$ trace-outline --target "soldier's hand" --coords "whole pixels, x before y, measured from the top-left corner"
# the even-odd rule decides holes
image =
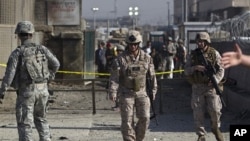
[[[110,95],[110,100],[114,102],[116,101],[116,96],[114,96]]]
[[[152,100],[155,100],[155,95],[152,94]]]
[[[194,70],[204,72],[206,68],[205,67],[205,66],[200,65],[196,65],[195,67],[194,65]]]

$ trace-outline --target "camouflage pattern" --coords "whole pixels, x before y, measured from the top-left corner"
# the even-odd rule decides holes
[[[15,32],[15,34],[26,33],[33,34],[35,30],[34,29],[34,25],[29,21],[21,21],[23,22],[19,22],[16,27]]]
[[[208,77],[204,74],[202,75],[198,75],[203,72],[194,71],[194,70],[193,66],[198,65],[199,62],[192,58],[198,58],[194,55],[197,55],[192,53],[191,56],[188,56],[187,62],[185,66],[185,70],[184,71],[186,76],[190,77],[195,81],[190,81],[192,84],[192,94],[191,105],[193,110],[193,114],[196,130],[197,135],[201,136],[206,134],[206,131],[204,126],[205,114],[205,110],[207,110],[211,118],[211,125],[212,130],[218,130],[220,126],[220,122],[221,112],[222,106],[220,98],[216,93],[216,92],[212,85],[208,85],[209,81]],[[221,60],[220,62],[221,57],[218,51],[210,47],[208,47],[208,48],[204,53],[205,58],[210,61],[211,61],[211,64],[215,67],[217,71],[215,75],[214,74],[215,78],[219,83],[221,81],[224,75],[224,70],[222,66],[221,65]]]
[[[48,98],[49,94],[47,84],[48,79],[38,83],[32,81],[32,79],[26,79],[18,80],[16,85],[18,85],[16,105],[16,118],[18,129],[19,137],[19,141],[32,141],[32,127],[33,121],[39,133],[40,141],[50,141],[50,134],[49,127],[48,123],[46,119],[46,105]],[[4,78],[3,79],[1,87],[1,92],[5,93],[4,92],[8,90],[14,80],[14,77],[19,73],[25,73],[24,71],[20,71],[21,67],[19,62],[21,58],[19,57],[21,54],[20,48],[16,48],[11,54],[8,61]],[[48,66],[49,64],[51,78],[54,78],[56,72],[59,68],[60,64],[58,60],[47,48],[43,46],[43,48],[45,55],[48,60]],[[29,38],[22,44],[28,47],[32,42]],[[21,74],[20,75],[26,76],[29,74]]]
[[[142,37],[139,31],[132,30],[130,31],[129,31],[126,38],[126,42],[129,43],[141,43],[142,41]]]
[[[173,71],[174,67],[174,60],[173,60],[176,53],[176,48],[174,44],[172,43],[174,42],[169,42],[169,43],[166,48],[163,49],[163,63],[162,61],[163,67],[163,72],[167,71],[170,72],[168,71]],[[173,78],[173,73],[169,73],[165,75],[167,79]],[[163,75],[161,78],[163,79]],[[169,38],[171,38],[170,36]],[[171,41],[170,39],[169,41]]]
[[[146,74],[149,70],[150,78],[152,79],[153,91],[153,95],[155,96],[157,88],[157,84],[155,74],[153,62],[151,57],[144,52],[144,51],[139,49],[139,54],[135,59],[127,50],[122,54],[117,57],[119,65],[119,74],[115,71],[112,72],[110,78],[110,95],[116,97],[117,93],[119,93],[120,107],[121,117],[122,121],[121,126],[121,130],[123,137],[123,141],[143,141],[147,129],[149,125],[150,119],[150,101],[148,96],[146,92]],[[134,125],[133,116],[134,118],[134,109],[136,112],[136,117],[138,118],[138,122]]]
[[[209,34],[206,32],[199,32],[196,36],[196,40],[204,40],[208,42],[209,43],[211,43],[211,40]]]
[[[186,60],[186,48],[183,43],[183,41],[184,40],[180,39],[179,38],[178,43],[176,46],[176,50],[175,63],[175,70],[180,70],[184,69],[185,64]],[[183,73],[181,72],[178,73],[174,76],[181,77],[183,76]]]

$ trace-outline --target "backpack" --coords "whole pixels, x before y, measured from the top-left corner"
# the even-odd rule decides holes
[[[46,57],[45,52],[41,45],[29,44],[31,45],[25,46],[20,46],[20,57],[19,62],[21,59],[20,66],[20,79],[23,80],[32,81],[30,82],[34,83],[44,82],[49,79],[50,73],[48,66],[48,60]]]

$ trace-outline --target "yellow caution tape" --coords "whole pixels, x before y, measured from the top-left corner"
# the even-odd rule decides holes
[[[0,66],[6,67],[8,65],[4,64],[0,64]]]
[[[102,73],[88,72],[84,72],[70,71],[56,71],[59,73],[69,74],[84,75],[93,75],[106,76],[110,76],[110,73]],[[184,71],[185,70],[173,70],[175,71],[160,72],[155,73],[156,75],[160,75],[174,73],[180,73]],[[6,64],[0,64],[0,66],[6,67]]]

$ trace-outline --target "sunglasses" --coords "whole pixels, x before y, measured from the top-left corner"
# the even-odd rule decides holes
[[[138,43],[129,43],[130,46],[138,46],[140,44]]]
[[[204,41],[202,40],[196,40],[196,43],[200,43]]]
[[[19,33],[19,37],[20,36],[24,37],[30,35],[27,33]]]

